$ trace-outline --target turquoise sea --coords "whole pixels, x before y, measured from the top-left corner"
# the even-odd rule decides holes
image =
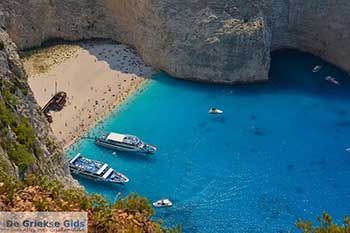
[[[281,51],[273,54],[270,76],[271,81],[264,84],[233,86],[214,85],[175,80],[164,74],[159,74],[141,91],[92,130],[90,136],[112,131],[139,135],[144,141],[158,146],[159,152],[152,156],[119,152],[114,155],[111,150],[100,148],[90,140],[80,140],[68,151],[69,157],[79,152],[90,158],[104,161],[129,177],[131,182],[123,186],[115,186],[79,179],[89,192],[103,194],[112,202],[120,191],[124,196],[132,192],[136,192],[154,201],[164,197],[172,199],[174,206],[170,209],[157,209],[155,218],[162,218],[168,225],[181,224],[184,233],[279,232],[297,232],[293,224],[300,218],[315,220],[317,215],[327,211],[340,221],[345,214],[350,215],[350,153],[344,150],[350,146],[350,77],[333,66],[311,55],[295,51]],[[224,115],[207,115],[208,109],[214,106],[224,110]],[[329,75],[334,77],[342,84],[338,86],[324,80]],[[320,64],[324,67],[317,73],[312,73],[312,68]]]

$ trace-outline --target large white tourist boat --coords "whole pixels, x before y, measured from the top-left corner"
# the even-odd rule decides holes
[[[98,138],[96,138],[95,143],[98,145],[112,149],[126,151],[136,152],[149,153],[153,153],[157,151],[157,147],[144,143],[143,141],[137,137],[133,135],[127,135],[125,134],[113,133],[112,132],[107,135],[102,136]]]
[[[122,184],[128,182],[129,180],[126,176],[121,173],[115,171],[111,168],[105,163],[99,161],[88,159],[84,157],[79,153],[76,156],[69,160],[69,166],[71,173],[79,175],[85,178],[97,181],[101,181],[106,182]]]

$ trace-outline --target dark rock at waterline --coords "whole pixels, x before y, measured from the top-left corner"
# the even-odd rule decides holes
[[[295,192],[298,194],[302,194],[304,192],[302,188],[300,186],[296,186],[295,188]]]
[[[251,127],[251,131],[252,131],[254,135],[258,136],[262,136],[265,135],[265,131],[261,128],[254,126]]]
[[[295,166],[296,165],[290,164],[287,166],[288,171],[290,171],[294,170]]]
[[[346,127],[346,128],[350,127],[350,120],[343,120],[336,122],[336,124],[337,127],[343,127],[341,128]]]

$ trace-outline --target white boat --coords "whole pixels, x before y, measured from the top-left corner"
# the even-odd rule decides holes
[[[130,135],[115,133],[112,132],[107,135],[105,135],[95,139],[96,144],[107,148],[124,151],[136,152],[149,153],[153,153],[157,151],[156,147],[145,143],[137,137],[133,135]]]
[[[325,79],[325,80],[330,82],[336,85],[340,85],[340,84],[335,78],[331,76],[327,76]]]
[[[313,68],[312,72],[315,73],[319,72],[322,68],[322,66],[321,65],[317,65]]]
[[[210,114],[222,114],[223,112],[224,111],[216,108],[210,108],[208,112]]]
[[[350,152],[350,147],[348,148],[345,149],[346,152]]]
[[[159,208],[166,207],[170,207],[172,206],[172,202],[168,199],[163,199],[159,200],[153,203],[153,206]]]
[[[116,183],[121,184],[126,183],[130,180],[126,176],[121,173],[117,172],[107,164],[96,160],[93,160],[83,157],[79,152],[76,156],[69,160],[69,166],[71,173],[96,181],[100,181],[112,183]]]

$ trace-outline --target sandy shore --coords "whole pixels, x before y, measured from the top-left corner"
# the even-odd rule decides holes
[[[124,45],[110,43],[90,42],[77,45],[60,45],[52,47],[32,53],[23,59],[25,68],[29,75],[29,84],[39,105],[43,107],[54,94],[57,85],[57,91],[66,91],[68,98],[66,106],[60,112],[51,112],[53,119],[51,126],[55,135],[63,146],[67,147],[91,128],[97,122],[124,100],[133,92],[142,86],[145,82],[154,72],[152,68],[144,64],[134,50]]]

